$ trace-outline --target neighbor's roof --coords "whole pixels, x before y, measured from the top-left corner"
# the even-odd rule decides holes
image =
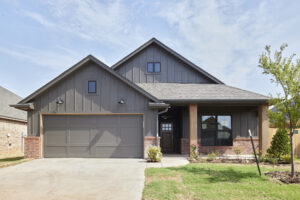
[[[10,119],[23,121],[27,121],[27,113],[23,111],[19,110],[16,109],[9,106],[10,104],[14,104],[18,102],[22,99],[21,97],[6,89],[0,86],[0,118]]]
[[[127,79],[116,72],[99,60],[93,56],[92,55],[88,55],[80,61],[68,69],[52,80],[45,85],[40,88],[33,93],[22,100],[17,104],[24,104],[28,103],[41,94],[63,79],[71,74],[75,71],[82,67],[87,63],[91,61],[97,64],[98,67],[100,67],[106,71],[120,80],[127,85],[156,103],[160,101],[153,96],[139,87],[135,84]],[[15,105],[11,105],[16,107],[18,107]]]
[[[168,102],[265,102],[269,100],[269,97],[263,95],[248,91],[226,85],[222,84],[192,84],[170,83],[137,83],[138,87],[139,86],[160,100]]]
[[[202,74],[210,79],[216,83],[223,84],[223,82],[219,80],[218,79],[202,69],[198,66],[193,63],[187,59],[170,48],[155,38],[152,38],[141,46],[125,57],[116,63],[112,66],[112,69],[116,70],[119,67],[124,63],[149,46],[153,44],[155,44],[157,45],[169,53],[174,56],[178,59],[185,63],[192,68],[198,72]]]

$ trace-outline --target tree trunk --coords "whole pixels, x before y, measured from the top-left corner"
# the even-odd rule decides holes
[[[295,175],[294,168],[294,158],[293,143],[293,130],[294,129],[290,128],[290,137],[291,151],[291,176],[293,179]]]

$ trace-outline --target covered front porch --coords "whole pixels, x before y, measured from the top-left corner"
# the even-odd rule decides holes
[[[190,152],[191,145],[199,145],[199,153],[205,155],[211,153],[215,153],[221,155],[235,155],[235,149],[239,148],[241,151],[241,155],[252,155],[252,149],[248,132],[249,128],[254,136],[254,140],[255,144],[261,152],[265,153],[269,143],[268,128],[268,120],[267,116],[268,104],[242,103],[197,103],[170,103],[170,107],[167,112],[159,115],[159,128],[160,146],[164,154],[189,154]]]

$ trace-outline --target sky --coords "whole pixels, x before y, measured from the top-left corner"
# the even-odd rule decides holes
[[[55,0],[51,1],[25,0],[0,0],[0,85],[23,97],[27,96],[51,80],[89,54],[93,55],[108,65],[111,66],[150,39],[154,37],[217,78],[226,84],[266,95],[281,92],[280,88],[270,81],[268,76],[262,74],[262,70],[258,66],[259,55],[264,51],[265,45],[270,45],[273,51],[279,48],[281,44],[285,43],[289,45],[284,55],[296,53],[296,57],[300,58],[300,1],[278,0],[231,0],[227,1],[207,0],[188,0],[184,1],[166,0],[162,1],[150,0],[123,1],[119,0],[106,1],[86,0]]]

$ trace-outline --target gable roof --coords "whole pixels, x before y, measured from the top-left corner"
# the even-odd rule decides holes
[[[252,92],[230,86],[223,84],[192,84],[170,83],[137,83],[139,86],[160,100],[167,102],[207,102],[211,103],[216,102],[247,102],[260,103],[267,102],[270,98],[266,96]]]
[[[112,69],[116,70],[119,67],[124,63],[146,48],[151,45],[154,44],[158,45],[160,47],[172,55],[186,64],[198,72],[202,74],[214,82],[220,84],[224,84],[223,82],[218,79],[202,69],[201,68],[182,56],[155,38],[152,38],[147,42],[128,55],[116,63],[112,66]]]
[[[102,62],[93,56],[92,55],[88,55],[88,56],[84,58],[80,61],[68,69],[52,80],[31,94],[19,102],[18,104],[24,104],[28,103],[34,99],[36,97],[53,86],[53,85],[57,83],[61,80],[73,73],[75,71],[83,66],[87,63],[91,61],[95,63],[104,70],[117,78],[127,85],[154,102],[159,102],[159,100],[132,82],[128,80],[124,77],[120,75]]]
[[[22,99],[21,97],[6,89],[0,86],[0,97],[1,95],[0,102],[0,118],[11,119],[21,121],[27,121],[27,116],[26,112],[19,110],[13,108],[8,105],[16,103]]]

